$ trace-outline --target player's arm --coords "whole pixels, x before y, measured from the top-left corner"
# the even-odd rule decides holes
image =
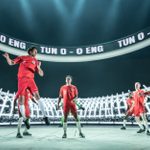
[[[143,93],[147,96],[148,95],[150,95],[150,91],[147,91]]]
[[[129,110],[131,113],[135,105],[135,103],[136,102],[132,101],[132,104]]]
[[[33,96],[31,99],[32,102],[38,105],[38,103]]]
[[[76,96],[73,101],[74,101],[74,102],[78,107],[80,109],[85,110],[85,109],[82,105],[77,102],[78,96]]]
[[[41,62],[39,62],[37,66],[37,70],[39,75],[42,76],[44,76],[44,73],[42,69],[41,68]]]
[[[78,96],[78,89],[76,87],[76,94],[73,101],[74,101],[74,102],[78,107],[80,109],[84,110],[85,109],[82,105],[77,102]]]
[[[60,106],[61,98],[62,100],[61,94],[58,99],[58,101],[56,109],[59,110]]]
[[[60,107],[60,103],[63,97],[63,90],[61,86],[59,93],[59,95],[57,105],[56,109],[58,110]]]
[[[4,56],[6,60],[9,65],[15,65],[14,61],[11,59],[10,58],[8,53],[4,53],[3,56]]]
[[[78,97],[78,90],[76,86],[75,89],[75,98],[74,96],[73,101],[79,108],[80,106],[77,101]]]
[[[82,106],[77,102],[78,96],[78,95],[76,95],[73,100],[75,104],[79,107],[79,110]]]
[[[78,105],[77,101],[78,97],[78,95],[76,95],[73,100],[76,104],[77,105]]]
[[[73,88],[75,89],[75,97],[73,99],[74,103],[79,107],[77,102],[78,96],[78,91],[77,87]]]
[[[143,106],[147,106],[146,105],[148,98],[146,96],[143,103]]]

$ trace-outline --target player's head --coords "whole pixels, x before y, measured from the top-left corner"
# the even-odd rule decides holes
[[[136,82],[135,84],[135,88],[136,90],[140,89],[141,85],[139,82]]]
[[[72,82],[72,76],[71,75],[67,75],[66,78],[66,82],[67,84],[71,84]]]
[[[32,47],[28,49],[28,54],[34,57],[36,56],[37,52],[37,48],[36,47]]]

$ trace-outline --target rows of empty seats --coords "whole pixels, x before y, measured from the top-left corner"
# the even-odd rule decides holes
[[[78,109],[78,113],[82,122],[89,123],[107,122],[116,121],[114,122],[121,121],[126,109],[127,109],[126,101],[128,94],[123,92],[121,94],[117,94],[108,96],[84,98],[78,98],[78,103],[83,106],[86,110],[82,110]],[[1,89],[0,90],[0,124],[4,124],[6,123],[8,124],[13,122],[17,122],[18,118],[18,116],[17,111],[13,116],[12,112],[13,100],[15,96],[15,93],[11,93],[8,91],[6,92]],[[60,110],[56,110],[56,106],[57,104],[58,98],[42,98],[45,104],[45,109],[49,118],[51,119],[52,123],[58,123],[63,115],[63,112],[61,107]],[[41,123],[42,119],[42,114],[37,104],[34,103],[30,101],[31,117],[31,123]],[[148,111],[147,114],[150,115],[150,102],[148,101],[146,105]],[[70,123],[73,119],[71,115],[70,114],[69,118]],[[17,105],[16,108],[17,110]]]

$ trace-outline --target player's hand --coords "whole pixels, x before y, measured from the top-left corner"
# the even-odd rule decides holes
[[[80,109],[84,111],[85,109],[81,104],[79,108]]]
[[[60,106],[58,104],[56,107],[56,110],[59,110],[60,108]]]
[[[4,53],[3,55],[6,59],[9,58],[9,54],[8,53]]]

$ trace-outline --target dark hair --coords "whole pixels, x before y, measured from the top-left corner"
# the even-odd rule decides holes
[[[66,78],[71,78],[72,80],[72,76],[71,75],[67,75]]]
[[[32,47],[28,49],[28,53],[30,56],[30,51],[31,53],[34,49],[38,49],[36,47]]]

